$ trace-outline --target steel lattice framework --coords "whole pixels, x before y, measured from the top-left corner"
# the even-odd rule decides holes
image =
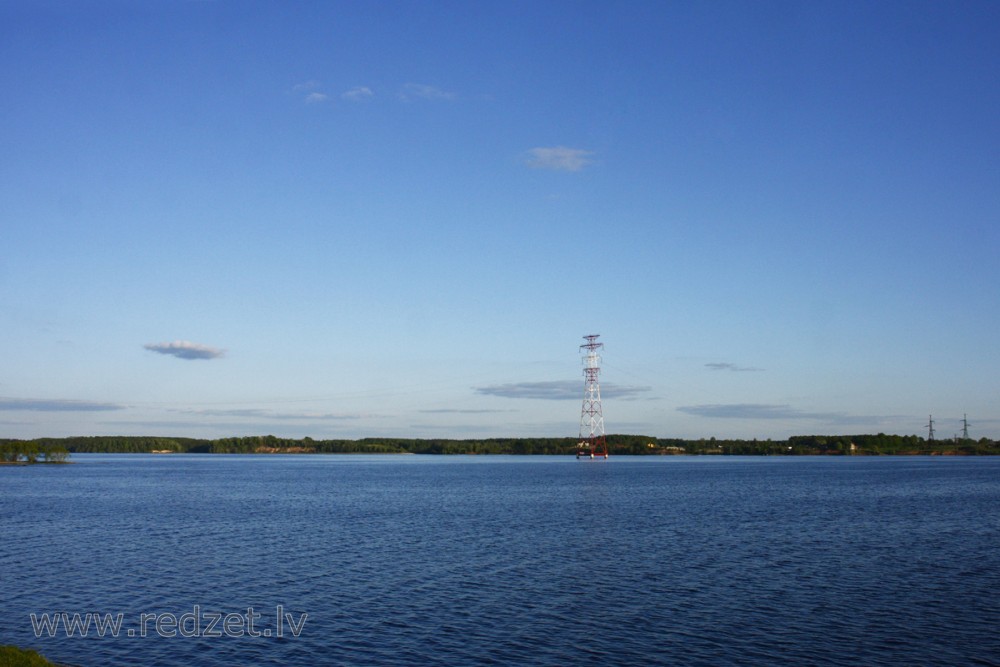
[[[585,386],[581,413],[579,442],[576,457],[599,458],[607,459],[608,455],[604,426],[599,379],[601,358],[598,351],[603,348],[603,343],[597,342],[599,335],[587,335],[583,337],[587,342],[580,346],[584,368]]]

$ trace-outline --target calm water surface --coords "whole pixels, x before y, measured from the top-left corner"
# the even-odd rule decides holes
[[[605,462],[546,457],[75,455],[71,466],[0,467],[0,642],[37,648],[54,660],[81,666],[454,664],[875,665],[997,665],[1000,657],[1000,458],[852,458],[622,457]],[[141,614],[188,614],[198,612],[245,615],[252,606],[267,637],[160,637],[149,623],[146,638],[138,636]],[[64,628],[36,639],[30,614],[123,614],[120,636],[66,637]],[[279,639],[274,615],[279,604],[294,622],[308,614],[298,638],[286,626]]]

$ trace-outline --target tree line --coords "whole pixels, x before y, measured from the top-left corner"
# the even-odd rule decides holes
[[[311,438],[293,439],[268,435],[211,439],[130,436],[97,436],[19,440],[0,440],[0,460],[10,462],[64,461],[70,453],[207,453],[212,454],[247,453],[462,454],[572,454],[576,452],[577,438],[410,439],[404,438],[380,438],[315,440]],[[944,454],[973,455],[1000,454],[998,442],[983,438],[979,440],[927,440],[915,435],[889,435],[881,433],[852,435],[811,435],[793,436],[786,440],[704,439],[657,438],[643,435],[613,434],[606,436],[610,455],[883,455]]]
[[[31,464],[42,463],[62,463],[67,461],[70,453],[68,449],[64,444],[57,442],[42,443],[36,440],[25,441],[21,440],[0,440],[0,463],[14,464],[23,463]]]

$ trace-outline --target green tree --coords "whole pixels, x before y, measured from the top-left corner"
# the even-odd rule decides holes
[[[69,456],[69,451],[64,447],[60,445],[50,445],[44,449],[45,460],[49,463],[65,463]]]

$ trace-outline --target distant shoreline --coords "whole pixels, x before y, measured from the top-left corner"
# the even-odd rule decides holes
[[[22,466],[45,465],[61,465],[72,464],[72,461],[27,461],[21,460],[19,461],[0,461],[0,466]]]
[[[730,453],[656,453],[650,454],[612,453],[612,456],[647,456],[651,458],[664,457],[689,457],[766,456],[783,456],[787,457],[806,456],[871,458],[876,457],[952,457],[997,456],[1000,452],[970,453],[948,450],[943,451],[876,453],[859,452],[854,454],[845,454],[833,452],[802,454],[752,454]],[[167,454],[265,456],[275,455],[292,456],[303,455],[308,456],[331,455],[372,455],[372,452],[339,452],[285,451],[222,452],[147,451],[125,452],[76,452],[83,454],[109,454],[162,455]],[[406,456],[411,455],[442,456],[574,456],[574,452],[565,452],[552,454],[540,453],[468,452],[436,453],[400,451],[402,452],[380,452],[374,454],[388,456]],[[38,465],[46,462],[31,464],[26,462],[8,463],[0,461],[0,465]],[[58,463],[73,463],[73,460]]]
[[[271,435],[211,439],[149,436],[85,436],[26,440],[0,439],[0,462],[18,464],[60,462],[67,456],[78,453],[140,453],[166,455],[175,453],[248,454],[423,454],[446,455],[575,455],[579,438],[485,438],[481,439],[409,438],[379,438],[315,440],[311,438],[283,438]],[[702,438],[698,439],[658,438],[644,435],[612,434],[605,436],[610,455],[687,456],[719,456],[738,455],[761,456],[949,456],[1000,455],[1000,443],[987,439],[928,440],[915,435],[891,435],[881,433],[846,435],[800,435],[781,440]]]

